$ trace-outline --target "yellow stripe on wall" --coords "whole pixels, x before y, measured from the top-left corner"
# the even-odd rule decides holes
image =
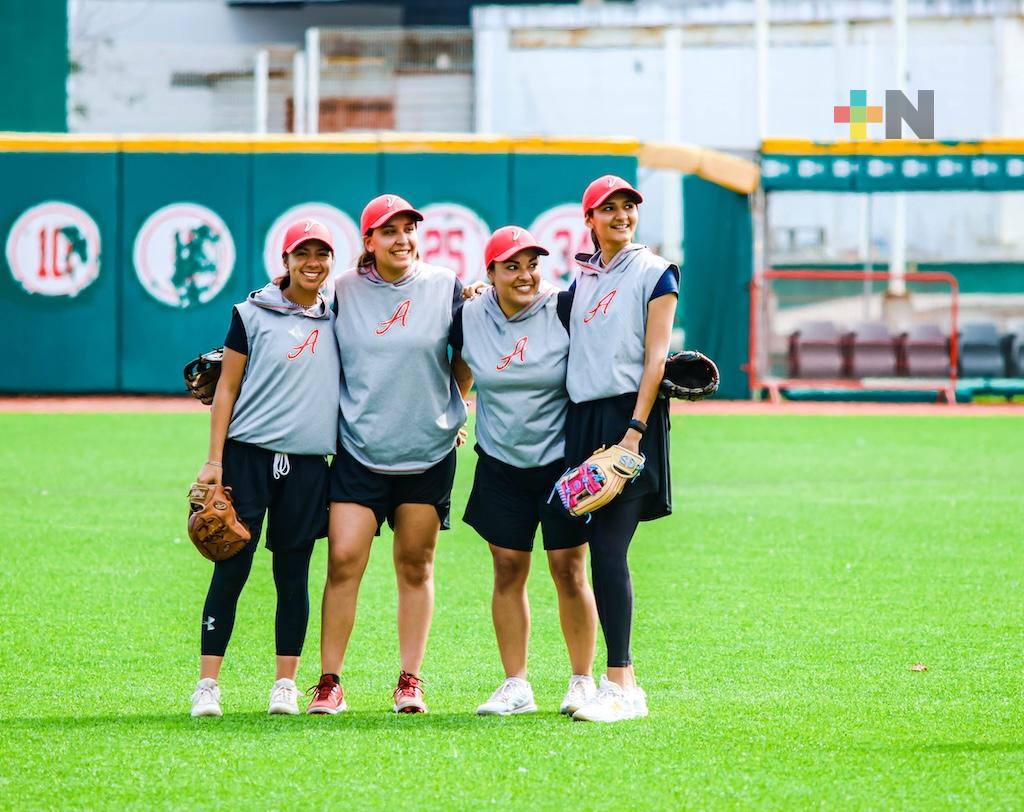
[[[809,155],[923,155],[928,156],[998,154],[1024,154],[1024,139],[990,139],[975,141],[951,142],[909,139],[898,139],[875,141],[852,141],[818,142],[806,139],[789,139],[778,138],[762,141],[761,154]]]
[[[459,134],[403,134],[399,133],[254,136],[250,134],[134,134],[124,135],[104,134],[90,135],[23,133],[0,133],[0,152],[82,152],[245,153],[304,152],[314,153],[367,152],[503,153],[636,155],[641,144],[635,138],[529,137],[516,138]]]

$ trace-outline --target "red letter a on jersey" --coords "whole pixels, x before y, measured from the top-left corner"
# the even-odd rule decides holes
[[[315,349],[319,333],[319,329],[314,329],[309,334],[303,343],[295,347],[289,352],[287,356],[289,360],[294,360],[299,357],[306,348],[309,347],[311,354],[315,354]]]
[[[588,323],[594,319],[598,311],[602,311],[604,315],[607,315],[608,309],[617,292],[617,289],[613,289],[603,297],[599,301],[593,309],[587,312],[583,319],[583,323]]]
[[[411,304],[411,300],[407,299],[400,303],[395,312],[389,320],[385,321],[379,322],[377,329],[375,331],[376,335],[384,335],[396,322],[400,322],[403,329],[406,325],[406,320]]]

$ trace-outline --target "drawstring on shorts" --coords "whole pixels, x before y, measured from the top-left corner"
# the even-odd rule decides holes
[[[276,480],[290,473],[290,461],[287,453],[275,453],[273,465],[273,478]]]

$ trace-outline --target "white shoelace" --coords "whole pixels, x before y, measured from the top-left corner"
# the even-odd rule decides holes
[[[290,461],[287,453],[275,453],[273,464],[273,477],[275,480],[288,475],[290,472]]]
[[[593,686],[593,682],[585,679],[584,677],[572,677],[568,690],[569,697],[580,699],[586,699],[589,687]]]
[[[507,680],[491,695],[491,701],[496,701],[498,700],[507,701],[510,695],[518,689],[518,683]]]
[[[593,701],[600,704],[608,704],[617,699],[622,701],[626,701],[625,691],[621,687],[614,683],[606,682],[598,691]]]
[[[271,699],[275,701],[297,702],[298,689],[288,685],[279,685],[274,688]]]
[[[219,701],[217,695],[217,685],[202,685],[197,687],[193,697],[194,702],[206,704]]]

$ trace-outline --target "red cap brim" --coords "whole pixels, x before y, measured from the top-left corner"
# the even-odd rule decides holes
[[[643,197],[636,189],[624,187],[610,189],[591,204],[588,210],[593,209],[605,202],[609,197],[619,192],[624,192],[633,196],[635,202],[639,204],[643,203]]]
[[[413,216],[416,221],[424,221],[424,216],[418,211],[412,208],[406,209],[400,209],[396,211],[387,211],[376,220],[366,226],[366,231],[372,230],[380,227],[395,217],[401,214],[409,214]]]
[[[550,255],[550,251],[535,243],[530,244],[513,246],[504,252],[492,258],[490,262],[502,262],[519,253],[526,250],[535,250],[540,255],[546,256]]]
[[[284,248],[284,253],[291,253],[304,243],[310,241],[317,241],[324,242],[333,254],[335,250],[331,240],[330,240],[320,236],[303,235],[292,243]]]

